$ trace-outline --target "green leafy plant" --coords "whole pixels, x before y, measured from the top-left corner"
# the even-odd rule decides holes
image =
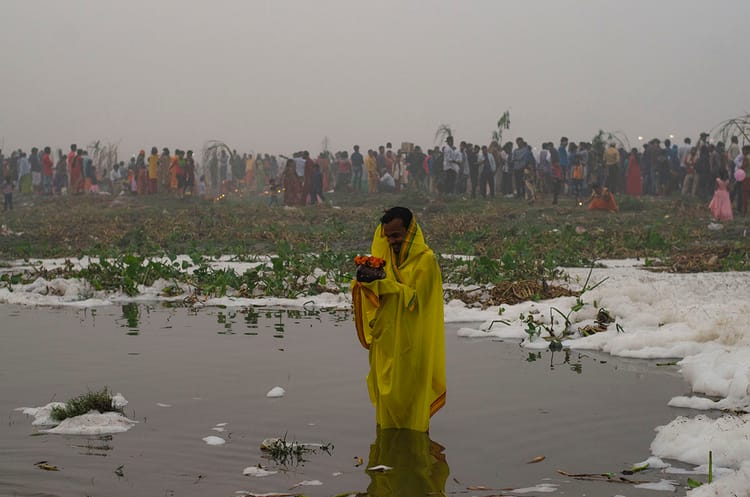
[[[260,448],[266,453],[267,457],[277,464],[284,466],[292,465],[295,466],[302,464],[307,461],[306,457],[319,451],[331,455],[334,448],[333,443],[313,444],[306,444],[295,441],[288,442],[286,432],[282,437],[265,440]]]
[[[713,482],[713,468],[712,455],[712,451],[709,451],[708,460],[708,472],[707,483],[710,484]],[[690,489],[694,489],[703,485],[703,483],[697,480],[691,478],[687,478],[687,485]]]
[[[67,401],[63,407],[57,406],[52,408],[50,417],[57,421],[62,421],[65,419],[85,414],[93,410],[100,412],[116,412],[123,413],[122,409],[113,405],[113,398],[106,386],[101,391],[89,391],[74,398]]]

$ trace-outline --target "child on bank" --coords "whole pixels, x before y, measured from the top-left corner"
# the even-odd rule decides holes
[[[733,219],[733,211],[728,189],[729,181],[727,169],[722,168],[719,172],[719,176],[716,180],[716,188],[709,207],[713,217],[716,221],[728,220],[728,221]]]
[[[204,200],[206,199],[206,188],[205,175],[201,175],[199,179],[198,188],[198,195],[199,199]]]
[[[277,183],[275,178],[269,179],[267,193],[269,196],[269,206],[279,206],[279,201],[278,195],[281,190],[281,185]]]
[[[3,184],[2,189],[4,197],[4,211],[11,210],[13,209],[12,202],[13,185],[9,178],[5,178]]]
[[[576,198],[576,202],[580,202],[582,194],[584,178],[584,169],[580,159],[576,158],[576,159],[572,168],[571,173],[573,192]]]
[[[534,173],[531,166],[527,165],[524,169],[524,176],[525,198],[528,204],[533,204],[536,199],[536,192],[534,184]]]

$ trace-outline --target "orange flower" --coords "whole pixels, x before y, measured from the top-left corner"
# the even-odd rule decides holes
[[[354,259],[355,264],[359,266],[365,266],[377,269],[383,268],[385,265],[385,260],[374,256],[356,256]]]

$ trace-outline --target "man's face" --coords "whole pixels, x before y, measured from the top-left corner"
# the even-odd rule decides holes
[[[407,230],[400,218],[397,218],[383,225],[384,233],[390,246],[395,254],[399,254],[402,245],[406,238]]]

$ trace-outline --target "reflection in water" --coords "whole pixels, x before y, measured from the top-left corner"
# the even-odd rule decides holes
[[[128,303],[123,305],[122,306],[122,312],[123,318],[125,322],[122,326],[130,329],[129,335],[138,335],[140,313],[138,304],[132,303]]]
[[[231,309],[220,306],[215,316],[218,329],[217,333],[221,335],[234,335],[238,332],[251,336],[257,336],[261,330],[266,329],[271,330],[273,338],[284,339],[290,321],[296,324],[302,321],[313,320],[321,322],[324,313],[337,325],[341,323],[349,324],[351,320],[349,311],[334,310],[324,310],[307,306],[301,309],[256,308],[252,307]],[[121,327],[128,328],[128,335],[138,335],[142,319],[149,313],[150,306],[131,302],[121,305],[122,316],[118,321]],[[81,320],[94,319],[96,310],[89,311],[85,310]],[[196,308],[188,308],[188,315],[197,315],[200,311]],[[181,306],[175,303],[165,303],[162,307],[177,308]]]
[[[222,325],[223,330],[216,333],[230,335],[235,334],[232,330],[232,326],[235,321],[236,313],[235,311],[226,312],[220,311],[217,314],[217,323]]]
[[[371,480],[367,493],[368,496],[387,497],[403,496],[414,497],[433,495],[444,495],[445,484],[449,474],[449,468],[444,453],[444,447],[430,439],[427,433],[403,429],[378,429],[375,441],[371,447],[367,468],[383,465],[393,469],[382,471],[367,470]]]
[[[555,366],[569,365],[570,370],[581,375],[583,366],[582,360],[586,355],[578,353],[575,359],[571,359],[571,350],[566,348],[561,352],[564,354],[562,362],[555,362],[555,357],[556,351],[550,351],[550,370],[555,370]],[[543,353],[540,350],[536,352],[529,352],[526,361],[531,362],[541,361],[543,357]]]
[[[252,329],[258,329],[258,324],[259,312],[251,307],[246,309],[245,321],[247,328]],[[253,332],[252,334],[257,334],[257,332]]]

